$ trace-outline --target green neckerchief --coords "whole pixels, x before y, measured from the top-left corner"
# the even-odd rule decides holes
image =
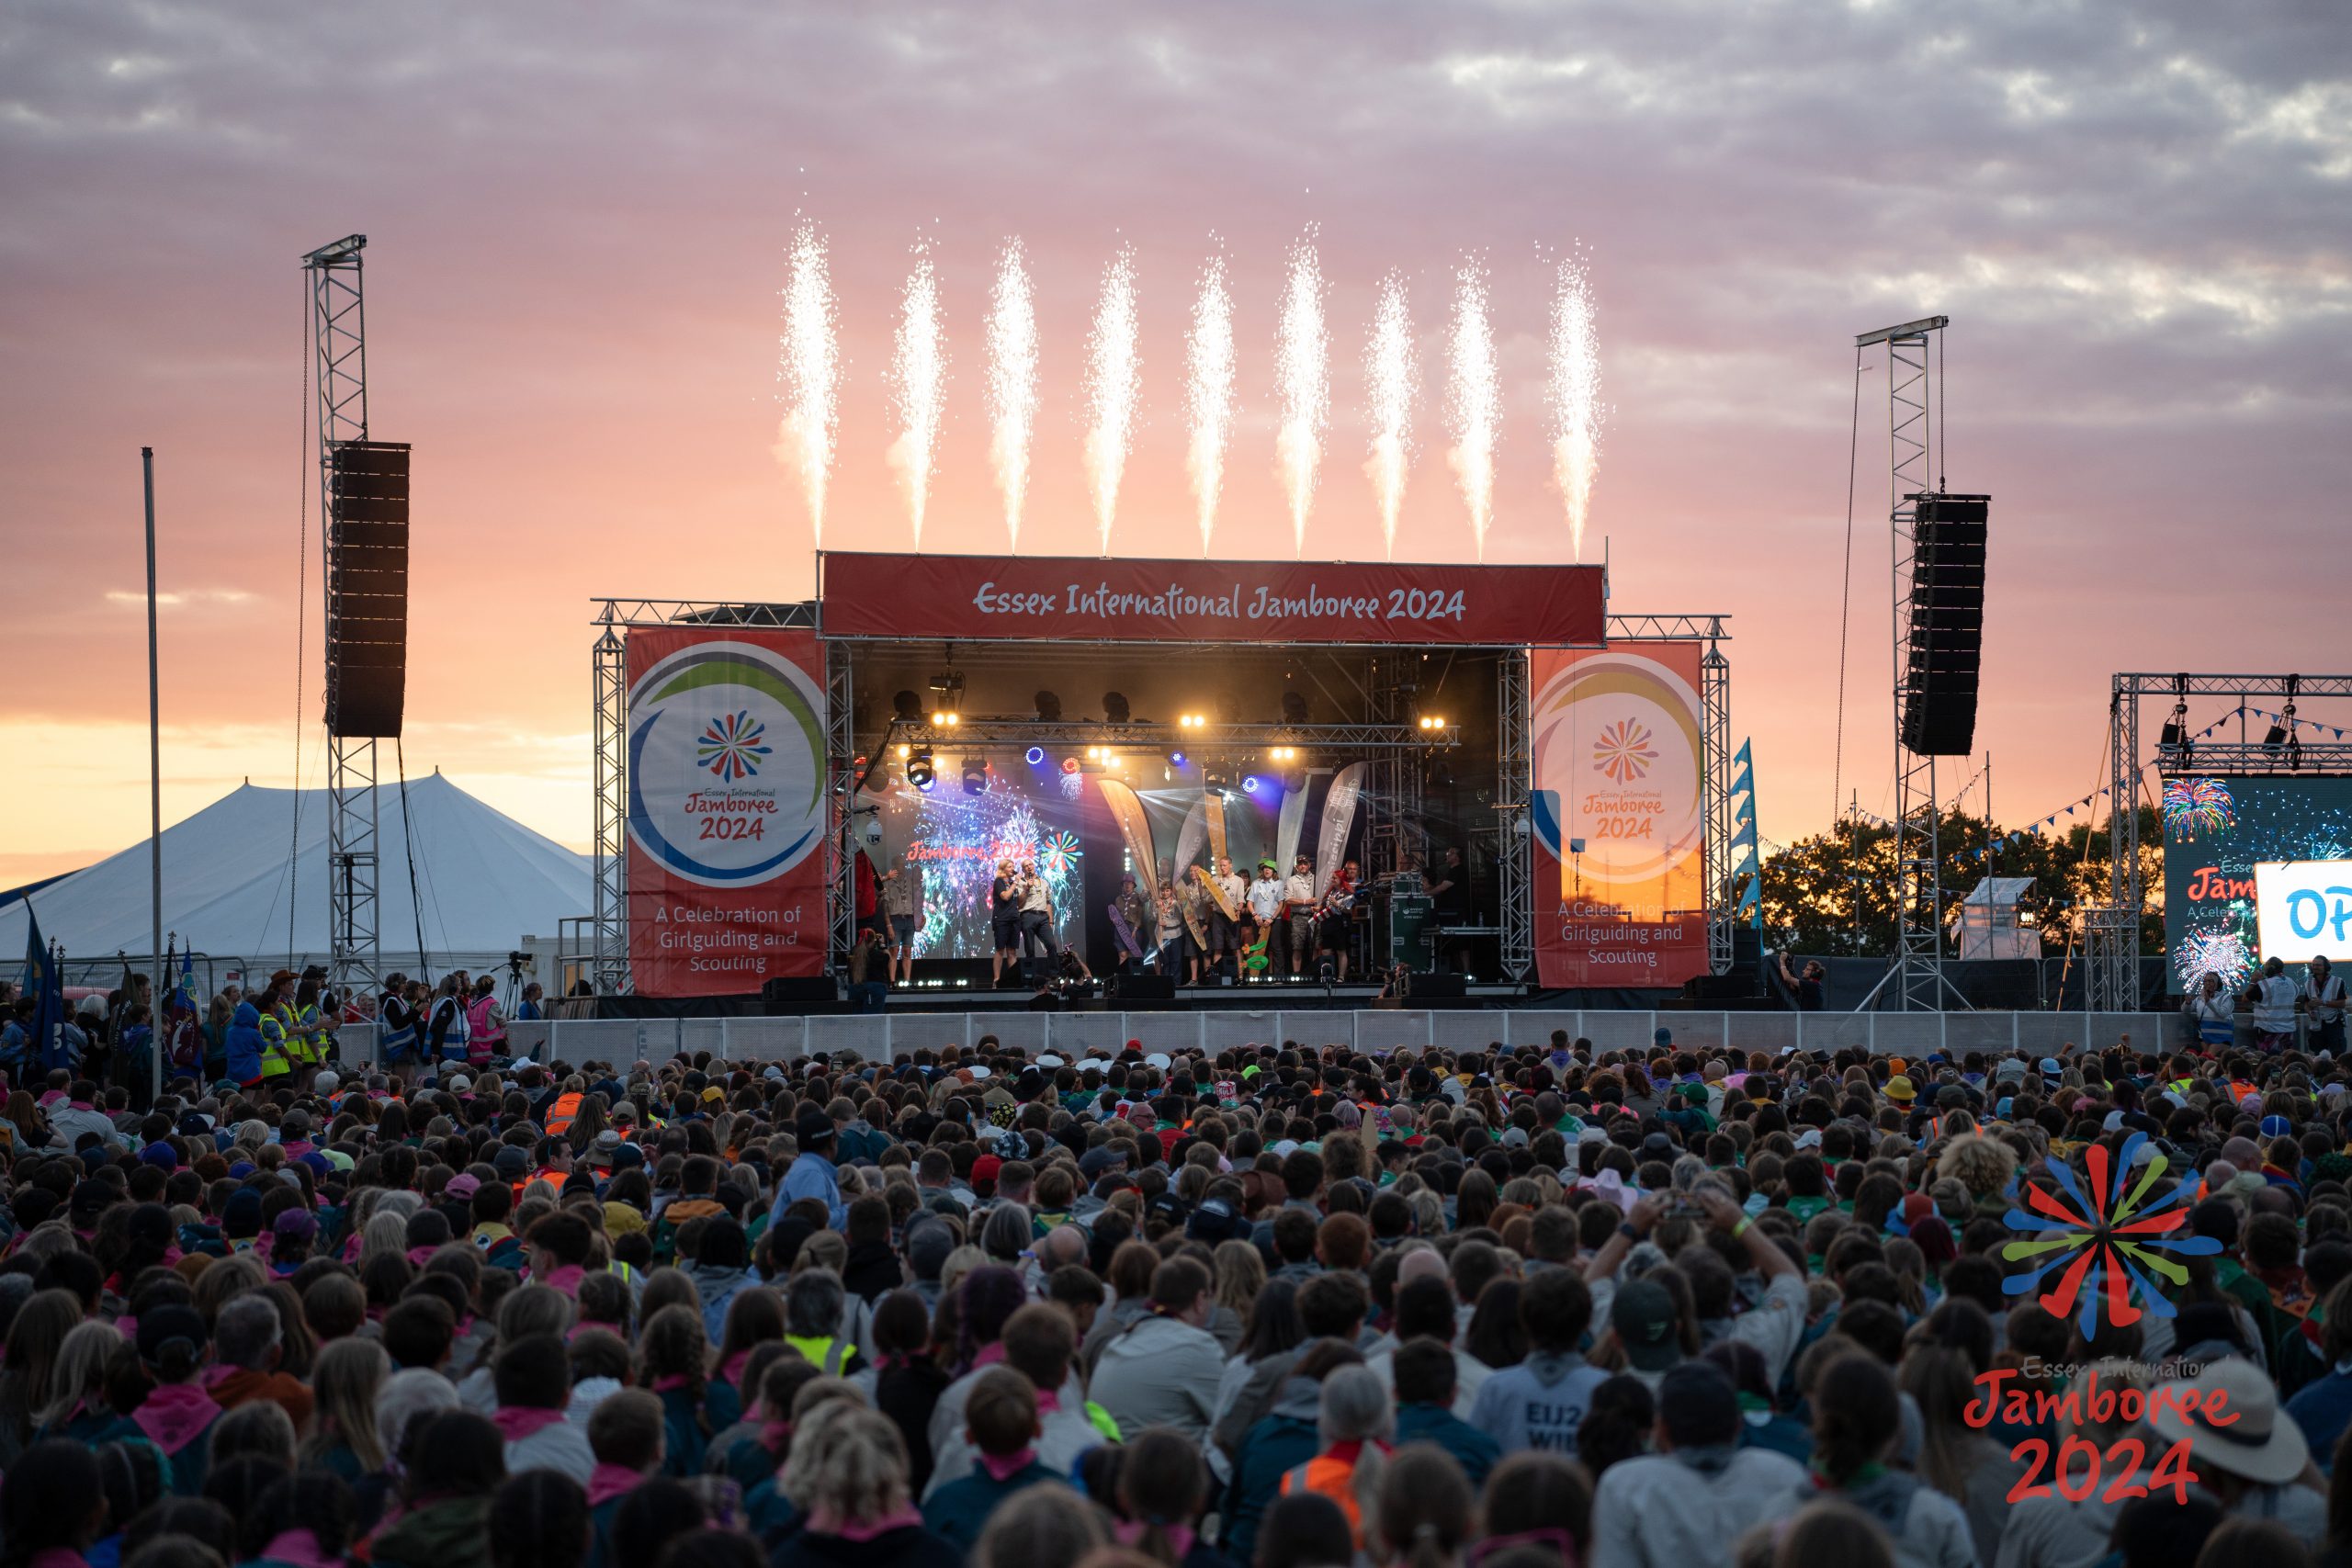
[[[1829,1490],[1848,1491],[1877,1480],[1886,1474],[1886,1468],[1883,1464],[1873,1462],[1860,1467],[1841,1483],[1832,1479],[1824,1468],[1820,1460],[1816,1458],[1808,1462],[1808,1469],[1819,1486]]]

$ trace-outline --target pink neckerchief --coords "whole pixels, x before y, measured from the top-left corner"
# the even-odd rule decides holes
[[[656,1378],[651,1386],[654,1393],[660,1393],[687,1389],[690,1381],[686,1374],[666,1374]]]
[[[420,1246],[407,1249],[406,1257],[408,1261],[415,1268],[422,1269],[429,1262],[439,1247],[433,1246]]]
[[[313,1532],[307,1529],[295,1529],[281,1532],[269,1540],[259,1554],[260,1559],[288,1563],[300,1568],[338,1568],[344,1559],[339,1555],[325,1553],[320,1547]]]
[[[71,1100],[69,1103],[69,1109],[85,1112],[94,1111],[94,1105],[88,1101],[78,1100]]]
[[[199,1381],[202,1387],[208,1393],[246,1370],[232,1363],[216,1363],[205,1368],[201,1372]]]
[[[492,1421],[507,1442],[522,1441],[547,1427],[561,1422],[566,1418],[564,1410],[521,1406],[501,1406],[493,1412]]]
[[[759,1441],[770,1453],[781,1459],[788,1450],[794,1429],[794,1423],[788,1419],[766,1419],[761,1424]]]
[[[191,1382],[161,1384],[152,1390],[131,1418],[144,1435],[167,1456],[175,1455],[198,1438],[221,1415],[220,1408],[202,1387]]]
[[[1025,1448],[1012,1455],[993,1455],[983,1452],[978,1456],[978,1462],[993,1479],[1001,1483],[1035,1461],[1035,1448]]]
[[[1161,1526],[1169,1540],[1170,1545],[1180,1563],[1189,1553],[1194,1541],[1194,1532],[1189,1526],[1170,1523]],[[1122,1545],[1136,1546],[1150,1525],[1148,1521],[1119,1521],[1114,1523],[1114,1535]]]
[[[819,1512],[811,1516],[807,1528],[813,1534],[830,1535],[854,1542],[867,1541],[896,1529],[922,1527],[922,1514],[910,1504],[902,1504],[899,1508],[876,1519],[861,1522],[846,1521],[829,1512]]]
[[[587,1501],[592,1508],[630,1492],[645,1479],[644,1473],[632,1467],[614,1463],[599,1462],[593,1470],[586,1487]]]
[[[749,1348],[729,1358],[720,1367],[719,1379],[731,1386],[740,1387],[743,1371],[751,1353]]]
[[[52,1089],[44,1092],[39,1099],[38,1103],[40,1110],[47,1111],[52,1109],[60,1102],[66,1099],[66,1090]]]
[[[86,1559],[80,1553],[67,1547],[51,1547],[34,1552],[28,1561],[28,1568],[87,1568]]]
[[[553,1289],[569,1297],[576,1298],[585,1271],[583,1266],[565,1265],[549,1270],[545,1279],[534,1281]]]
[[[1002,1362],[1005,1358],[1005,1349],[1001,1340],[987,1345],[976,1354],[971,1364],[971,1370],[976,1371]]]
[[[1047,1415],[1059,1413],[1061,1407],[1057,1391],[1040,1390],[1036,1392],[1035,1405],[1040,1418]]]

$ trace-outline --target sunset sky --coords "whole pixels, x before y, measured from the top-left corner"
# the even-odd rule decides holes
[[[1360,364],[1376,283],[1392,267],[1408,278],[1423,384],[1398,558],[1467,560],[1471,532],[1445,457],[1443,331],[1454,270],[1472,256],[1489,268],[1505,396],[1490,562],[1566,558],[1543,397],[1545,315],[1556,257],[1583,246],[1599,299],[1607,425],[1588,558],[1608,543],[1616,609],[1730,615],[1735,737],[1752,736],[1763,833],[1782,842],[1828,823],[1834,785],[1883,812],[1891,795],[1884,361],[1863,373],[1845,730],[1835,741],[1855,333],[1949,312],[1950,483],[1995,496],[1982,749],[1994,756],[1996,816],[2019,824],[2101,784],[2106,693],[2115,669],[2341,671],[2352,660],[2346,496],[2352,493],[2352,36],[2339,4],[1500,3],[557,4],[321,6],[282,0],[21,1],[0,26],[0,886],[88,863],[146,830],[146,694],[138,447],[158,450],[167,821],[250,779],[278,785],[319,773],[318,552],[297,553],[314,473],[305,441],[302,252],[365,231],[373,434],[416,446],[408,757],[568,844],[589,840],[589,597],[799,598],[812,588],[811,528],[797,481],[777,463],[779,287],[795,223],[813,219],[830,241],[846,369],[827,546],[907,548],[885,367],[911,242],[926,238],[939,270],[950,374],[925,548],[1000,550],[1005,534],[988,457],[980,313],[998,247],[1020,235],[1037,284],[1043,391],[1023,552],[1095,553],[1080,452],[1082,344],[1104,264],[1131,243],[1141,303],[1142,423],[1120,497],[1114,554],[1197,554],[1183,457],[1181,345],[1198,268],[1221,240],[1235,295],[1239,402],[1216,553],[1287,557],[1291,531],[1274,467],[1273,338],[1284,248],[1317,224],[1333,346],[1331,416],[1306,554],[1377,557]]]

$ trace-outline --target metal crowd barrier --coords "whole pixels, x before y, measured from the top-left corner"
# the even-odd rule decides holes
[[[1547,1044],[1554,1030],[1589,1038],[1601,1050],[1645,1048],[1663,1027],[1677,1045],[1781,1055],[1787,1048],[1838,1050],[1860,1044],[1879,1055],[2026,1051],[2050,1056],[2070,1043],[2100,1050],[2126,1037],[2140,1050],[2171,1047],[2183,1040],[2183,1021],[2175,1013],[2084,1014],[2080,1012],[1841,1013],[1494,1010],[1266,1010],[1182,1012],[989,1012],[565,1021],[509,1024],[510,1052],[520,1059],[625,1062],[706,1051],[730,1060],[787,1060],[820,1052],[886,1062],[900,1052],[976,1043],[983,1033],[1034,1055],[1054,1052],[1069,1061],[1113,1055],[1133,1039],[1148,1051],[1205,1050],[1291,1040],[1314,1048],[1336,1043],[1375,1054]],[[372,1059],[371,1027],[353,1024],[342,1032],[345,1061]]]

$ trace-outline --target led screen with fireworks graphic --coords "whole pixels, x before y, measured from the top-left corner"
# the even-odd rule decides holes
[[[1000,861],[1035,863],[1046,885],[1056,931],[1068,942],[1083,890],[1083,850],[1076,833],[1038,820],[1038,802],[1003,780],[996,780],[978,796],[942,789],[927,793],[903,788],[891,792],[885,836],[922,875],[922,919],[914,945],[917,957],[956,958],[986,957],[991,950],[990,894]]]
[[[2147,1276],[2152,1272],[2177,1287],[2188,1282],[2188,1269],[2166,1255],[2211,1257],[2222,1249],[2214,1237],[2174,1235],[2188,1221],[2187,1201],[2196,1189],[2184,1182],[2149,1201],[2168,1167],[2167,1156],[2152,1145],[2145,1133],[2135,1133],[2118,1152],[2095,1143],[2085,1152],[2091,1193],[2087,1198],[2070,1166],[2053,1158],[2049,1167],[2064,1197],[2033,1187],[2024,1188],[2025,1210],[2011,1207],[2004,1221],[2013,1230],[2038,1233],[2033,1238],[2008,1242],[2000,1249],[2005,1259],[2034,1265],[2003,1281],[2007,1295],[2036,1293],[2043,1308],[2061,1319],[2076,1313],[2085,1337],[2097,1334],[2103,1299],[2108,1322],[2121,1328],[2147,1314],[2172,1318],[2177,1308]]]
[[[2173,947],[2173,967],[2184,994],[2195,994],[2208,973],[2219,976],[2225,990],[2233,991],[2247,979],[2255,967],[2254,955],[2244,938],[2234,931],[2192,931]]]
[[[2162,812],[2166,836],[2175,841],[2189,842],[2224,831],[2235,823],[2234,803],[2227,784],[2217,778],[2176,778],[2165,781],[2162,800]]]

